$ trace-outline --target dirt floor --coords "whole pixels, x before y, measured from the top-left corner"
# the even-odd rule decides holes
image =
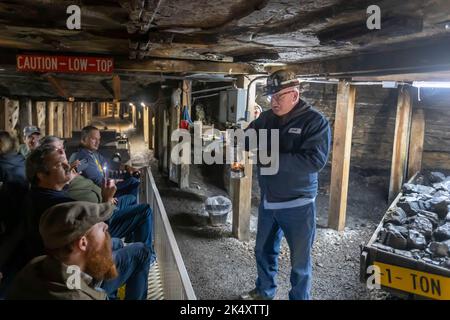
[[[242,292],[252,289],[256,278],[256,268],[254,256],[254,249],[256,232],[257,208],[259,201],[259,190],[256,179],[253,179],[251,233],[251,240],[246,243],[233,238],[231,234],[231,216],[228,217],[228,223],[221,227],[209,226],[208,217],[204,209],[204,202],[208,196],[222,195],[228,196],[224,188],[220,186],[222,168],[191,166],[190,189],[180,190],[168,180],[166,176],[158,171],[156,161],[144,143],[142,135],[134,129],[130,129],[127,134],[130,138],[133,164],[139,166],[150,164],[167,212],[195,292],[199,299],[237,299]],[[313,276],[312,299],[386,299],[390,296],[380,291],[369,291],[359,280],[359,263],[360,245],[368,241],[388,206],[387,202],[388,176],[374,172],[370,174],[352,167],[350,176],[349,195],[346,228],[342,233],[326,228],[329,192],[330,169],[325,167],[320,176],[320,186],[317,201],[318,214],[316,239],[313,250]],[[288,245],[283,239],[279,267],[277,299],[287,299],[289,288],[290,262]]]

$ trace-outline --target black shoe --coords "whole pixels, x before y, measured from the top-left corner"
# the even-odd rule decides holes
[[[272,299],[261,295],[258,293],[256,288],[248,292],[241,294],[240,297],[241,300],[272,300]]]

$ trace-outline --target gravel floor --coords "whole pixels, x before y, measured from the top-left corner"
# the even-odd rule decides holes
[[[208,218],[203,209],[203,203],[207,196],[226,195],[225,191],[202,181],[198,168],[193,168],[191,175],[191,188],[182,192],[172,186],[158,172],[154,172],[167,211],[195,291],[199,299],[235,299],[243,292],[252,288],[256,277],[256,269],[254,255],[256,217],[257,207],[252,207],[252,237],[248,243],[239,241],[231,236],[231,220],[225,227],[213,227],[208,225]],[[367,242],[375,229],[387,205],[382,199],[378,199],[379,205],[368,204],[349,205],[349,217],[345,231],[339,232],[321,227],[326,218],[323,214],[327,211],[320,205],[328,200],[328,194],[321,192],[317,200],[319,211],[317,235],[313,250],[313,276],[312,299],[379,299],[387,296],[380,292],[369,292],[359,281],[359,262],[360,244]],[[276,299],[288,299],[290,263],[288,244],[283,240],[279,263],[278,288]],[[352,210],[363,210],[351,218]],[[364,219],[363,215],[372,210],[372,214]],[[358,184],[357,188],[363,192],[368,192]],[[378,207],[379,213],[373,212]]]
[[[214,168],[207,168],[191,165],[190,188],[185,190],[179,190],[164,176],[157,171],[157,162],[152,157],[152,152],[147,149],[140,134],[132,129],[128,131],[131,143],[133,164],[140,166],[150,163],[189,275],[198,299],[235,299],[243,292],[253,288],[256,277],[254,254],[259,189],[255,178],[252,193],[252,202],[251,239],[248,243],[239,241],[231,236],[230,216],[227,225],[220,227],[213,227],[208,224],[208,218],[203,208],[203,202],[208,196],[227,195],[226,191],[212,178],[220,176],[220,170],[213,173]],[[316,239],[313,250],[313,276],[312,299],[385,299],[391,297],[384,292],[367,290],[365,286],[359,282],[359,263],[360,245],[368,241],[388,206],[386,201],[388,185],[387,176],[374,173],[369,173],[352,168],[350,178],[348,207],[346,228],[342,233],[326,228],[329,192],[330,169],[326,168],[321,174],[319,193],[317,200],[318,215]],[[283,239],[279,264],[278,287],[276,299],[288,299],[290,266],[289,249]]]

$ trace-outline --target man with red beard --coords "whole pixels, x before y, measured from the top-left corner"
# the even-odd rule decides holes
[[[23,299],[32,300],[36,299],[63,300],[102,300],[107,299],[107,293],[98,285],[104,280],[108,280],[117,277],[118,273],[114,264],[111,246],[111,239],[108,232],[108,225],[104,222],[111,216],[114,209],[110,203],[95,204],[84,202],[69,202],[53,206],[44,213],[40,219],[39,228],[47,255],[35,258],[17,275],[9,291],[8,299]]]
[[[64,186],[70,179],[71,171],[64,152],[53,147],[44,145],[33,151],[27,159],[26,171],[31,185],[28,202],[31,208],[27,214],[28,221],[26,239],[22,255],[25,261],[20,265],[25,265],[29,260],[45,253],[45,244],[38,228],[40,220],[45,211],[56,205],[74,202],[63,190]],[[148,274],[151,263],[154,258],[153,251],[151,247],[141,242],[135,242],[125,246],[120,239],[115,239],[120,241],[114,241],[113,256],[118,272],[118,277],[102,284],[109,298],[115,299],[117,289],[126,283],[125,299],[136,300],[147,299]],[[105,198],[111,197],[116,189],[107,187],[109,195],[105,194]],[[108,204],[114,209],[115,207],[109,200],[100,205]]]

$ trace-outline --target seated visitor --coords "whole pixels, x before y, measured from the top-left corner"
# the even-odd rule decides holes
[[[39,229],[47,255],[37,257],[30,261],[14,280],[8,292],[7,298],[13,300],[102,300],[107,299],[108,295],[126,283],[126,299],[146,299],[147,293],[147,282],[150,253],[142,244],[136,243],[112,252],[111,240],[108,230],[108,226],[105,222],[112,215],[114,208],[111,203],[94,204],[86,202],[69,202],[54,206],[44,212],[40,220]],[[129,258],[130,253],[140,253],[133,259]],[[121,252],[128,251],[128,255]]]

